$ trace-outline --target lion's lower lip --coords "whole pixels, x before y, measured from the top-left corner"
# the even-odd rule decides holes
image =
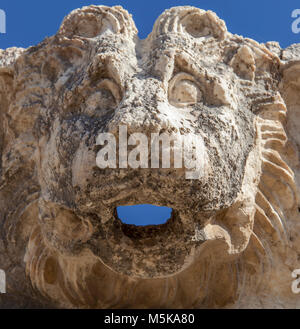
[[[199,190],[202,194],[201,202],[204,204],[206,187],[201,180],[186,180],[178,176],[172,171],[167,172],[158,170],[154,171],[133,170],[125,171],[117,170],[108,175],[96,170],[95,179],[83,194],[79,189],[77,202],[84,217],[89,217],[95,229],[93,236],[89,241],[89,247],[96,256],[109,268],[117,273],[137,278],[160,278],[174,275],[188,268],[195,258],[198,250],[204,242],[203,240],[195,240],[195,225],[202,225],[210,214],[202,211],[199,202]],[[164,208],[169,207],[169,214],[164,216],[164,222],[156,222],[157,216],[150,216],[150,221],[144,222],[144,214],[134,222],[125,221],[117,210],[119,206],[137,206],[146,204],[157,207],[158,213]]]
[[[145,278],[159,278],[169,276],[180,272],[189,266],[194,258],[194,253],[195,241],[193,241],[194,231],[194,216],[185,212],[181,213],[176,207],[172,208],[165,207],[166,203],[161,202],[159,207],[149,204],[149,208],[155,209],[159,212],[165,208],[165,214],[164,223],[145,222],[125,223],[121,221],[122,216],[117,212],[118,204],[116,204],[103,210],[98,214],[100,221],[91,217],[98,229],[89,241],[89,246],[95,255],[98,256],[105,265],[115,272],[134,277]],[[135,205],[138,209],[142,205],[138,202],[131,202],[128,204]],[[128,209],[127,203],[121,203],[121,205]],[[102,218],[106,216],[107,218],[103,223]],[[153,216],[149,216],[153,221]]]

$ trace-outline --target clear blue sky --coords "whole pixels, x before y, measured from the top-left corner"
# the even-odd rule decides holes
[[[46,37],[56,33],[65,15],[76,8],[91,4],[100,5],[121,5],[132,14],[139,32],[140,38],[145,38],[151,31],[156,18],[168,7],[183,5],[192,5],[203,9],[215,11],[220,18],[224,19],[230,32],[252,38],[260,42],[278,41],[283,48],[295,43],[300,43],[300,34],[294,34],[291,29],[291,25],[294,19],[290,16],[293,10],[300,7],[300,0],[254,0],[250,1],[236,0],[161,0],[157,1],[125,0],[80,1],[76,0],[71,1],[55,0],[50,1],[34,0],[1,0],[0,8],[6,12],[7,22],[6,26],[7,34],[0,34],[0,48],[5,48],[13,46],[26,47],[39,43]],[[151,224],[163,222],[169,217],[170,213],[167,209],[157,210],[149,206],[125,208],[119,210],[119,216],[128,223]]]
[[[133,16],[139,31],[139,37],[144,38],[151,32],[153,24],[156,19],[164,9],[174,6],[183,5],[190,5],[205,9],[209,9],[214,11],[225,21],[230,32],[253,38],[260,42],[264,42],[274,40],[279,41],[283,48],[291,44],[300,42],[300,34],[292,34],[291,27],[292,22],[291,13],[294,9],[300,8],[300,0],[254,0],[250,1],[234,0],[156,0],[149,1],[133,0],[120,0],[84,1],[74,0],[70,1],[56,0],[47,1],[37,0],[0,0],[0,8],[6,12],[7,18],[7,34],[0,34],[0,48],[5,48],[13,46],[18,46],[27,47],[38,43],[43,40],[46,36],[51,36],[57,31],[64,16],[74,9],[86,5],[93,4],[116,5],[120,4],[130,12]]]

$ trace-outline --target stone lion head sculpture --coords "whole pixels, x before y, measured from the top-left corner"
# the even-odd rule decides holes
[[[7,271],[8,293],[5,297],[13,305],[53,305],[57,307],[110,308],[127,307],[235,307],[268,305],[275,295],[293,305],[296,301],[289,289],[292,266],[298,266],[297,229],[299,225],[297,179],[299,175],[299,137],[295,116],[289,120],[287,108],[299,114],[297,59],[283,57],[281,49],[274,42],[264,45],[228,32],[224,22],[212,12],[190,7],[176,7],[166,11],[159,17],[147,39],[140,41],[132,17],[121,7],[90,6],[71,12],[64,20],[57,34],[26,50],[13,48],[0,52],[0,175],[0,226],[0,267]],[[191,134],[199,136],[203,142],[203,173],[199,179],[187,180],[183,170],[171,168],[99,168],[96,164],[98,134],[108,132],[118,137],[120,125],[127,127],[128,133],[175,133],[180,136]],[[123,224],[117,216],[116,206],[146,203],[171,207],[174,211],[165,225],[141,227]],[[287,135],[288,126],[293,137]]]

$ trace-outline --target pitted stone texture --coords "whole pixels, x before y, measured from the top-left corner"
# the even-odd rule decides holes
[[[8,283],[6,295],[0,295],[0,307],[122,308],[181,308],[300,307],[297,296],[291,292],[291,272],[300,266],[299,215],[300,153],[299,44],[282,50],[276,41],[264,45],[227,32],[225,23],[212,12],[187,6],[168,9],[157,19],[152,32],[146,40],[139,40],[131,15],[120,7],[90,6],[75,10],[65,18],[57,34],[28,49],[11,48],[0,52],[0,268],[6,271]],[[98,134],[102,132],[114,134],[118,141],[119,126],[127,127],[128,134],[142,132],[150,139],[152,133],[175,134],[177,141],[188,135],[196,135],[203,143],[203,171],[199,180],[187,180],[183,169],[100,169],[96,164]],[[146,203],[170,207],[174,210],[168,223],[157,227],[138,227],[122,224],[116,213],[116,206]]]

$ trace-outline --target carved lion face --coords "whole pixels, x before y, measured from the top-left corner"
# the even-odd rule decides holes
[[[25,259],[27,271],[34,285],[47,296],[74,305],[104,306],[112,305],[112,290],[105,290],[102,286],[123,282],[119,295],[127,295],[131,280],[137,285],[148,280],[163,287],[167,280],[175,280],[189,272],[191,267],[200,267],[213,257],[219,267],[240,257],[253,239],[254,220],[257,209],[258,187],[263,166],[262,155],[266,146],[258,141],[272,136],[272,127],[284,135],[280,120],[285,110],[271,83],[277,60],[262,46],[229,34],[224,23],[212,13],[189,7],[178,7],[164,12],[155,24],[153,31],[146,40],[139,40],[135,26],[129,14],[120,7],[91,6],[73,12],[66,17],[58,33],[35,47],[29,48],[15,63],[14,89],[9,114],[14,122],[13,130],[17,138],[23,138],[27,146],[24,157],[29,157],[40,190],[36,204],[39,216],[33,222]],[[183,169],[167,168],[112,168],[100,169],[96,164],[96,157],[101,147],[95,142],[99,133],[112,133],[119,142],[119,126],[126,126],[128,133],[142,133],[150,138],[153,133],[175,133],[177,139],[187,135],[197,136],[203,142],[201,175],[199,179],[187,179]],[[137,227],[121,223],[117,216],[116,206],[146,203],[173,208],[172,217],[166,224],[155,227]],[[267,75],[270,82],[259,96],[258,89]],[[199,278],[206,270],[198,269]],[[138,145],[128,145],[129,152]],[[269,142],[269,147],[274,149],[275,143]]]

